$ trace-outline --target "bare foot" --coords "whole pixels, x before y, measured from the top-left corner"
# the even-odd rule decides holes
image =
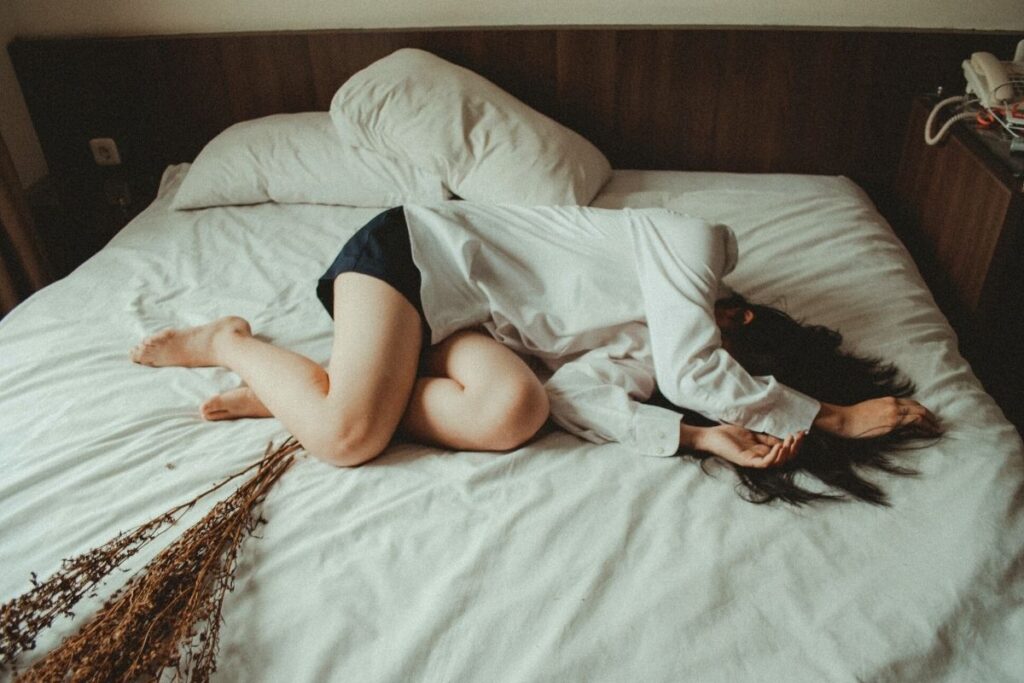
[[[207,367],[220,365],[216,359],[215,342],[224,335],[252,336],[251,329],[247,321],[237,316],[228,316],[204,325],[190,328],[165,330],[149,337],[131,350],[130,357],[134,362],[154,367],[174,366],[193,367]]]
[[[210,421],[229,420],[243,418],[264,418],[273,417],[270,412],[249,387],[240,387],[214,396],[204,402],[200,408],[203,419]]]

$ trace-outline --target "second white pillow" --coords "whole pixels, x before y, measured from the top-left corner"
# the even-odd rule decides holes
[[[192,209],[216,206],[257,204],[266,202],[341,205],[364,207],[389,207],[407,203],[431,203],[448,199],[450,195],[441,180],[408,163],[372,150],[341,143],[327,111],[275,115],[238,123],[226,129],[206,145],[190,168],[172,203],[174,209]]]

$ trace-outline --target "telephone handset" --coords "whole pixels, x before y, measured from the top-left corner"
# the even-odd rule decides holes
[[[963,61],[964,74],[967,81],[967,92],[975,94],[984,107],[998,107],[1007,104],[1013,104],[1024,100],[1024,61],[1000,62],[994,55],[984,52],[972,53],[971,59]]]
[[[1024,126],[1024,39],[1018,43],[1013,62],[1002,62],[990,53],[977,52],[962,63],[964,73],[967,83],[965,96],[949,97],[937,103],[927,119],[924,132],[925,142],[929,145],[937,144],[957,121],[976,118],[980,126],[1000,126],[1011,136],[1011,151],[1015,150],[1023,138]],[[951,104],[956,104],[959,111],[948,118],[936,134],[932,133],[933,124],[940,110]]]

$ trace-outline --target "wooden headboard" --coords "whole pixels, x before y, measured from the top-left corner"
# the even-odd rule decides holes
[[[894,178],[912,97],[941,85],[949,92],[962,92],[961,60],[977,49],[1010,55],[1016,39],[1007,34],[819,30],[671,28],[502,28],[454,30],[346,30],[121,38],[16,39],[8,48],[55,182],[67,186],[98,176],[86,142],[95,136],[116,138],[130,178],[153,178],[168,164],[191,160],[208,140],[233,122],[275,113],[327,109],[333,93],[351,74],[402,46],[418,46],[482,74],[535,108],[585,135],[606,153],[616,168],[676,169],[846,174],[875,194],[884,191]]]

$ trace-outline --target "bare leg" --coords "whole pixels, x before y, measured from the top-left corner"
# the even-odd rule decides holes
[[[424,369],[427,376],[419,378],[415,384],[409,406],[402,420],[401,432],[413,440],[459,450],[508,450],[518,447],[531,438],[547,420],[549,409],[546,392],[530,368],[516,354],[485,334],[471,331],[462,331],[451,336],[428,352]]]
[[[534,435],[548,417],[547,394],[533,373],[519,357],[486,335],[465,330],[454,335],[428,351],[424,369],[430,376],[418,377],[400,427],[403,434],[413,440],[459,450],[506,450],[517,447]],[[241,387],[210,398],[202,407],[204,417],[210,421],[245,417],[270,417],[271,413],[249,387]]]
[[[416,375],[421,335],[419,315],[408,301],[394,289],[378,279],[356,273],[344,273],[334,281],[335,332],[331,360],[327,371],[307,357],[256,339],[242,319],[228,318],[200,327],[154,335],[131,353],[134,361],[148,365],[223,366],[237,372],[265,407],[314,455],[333,464],[348,466],[360,464],[378,455],[392,438],[407,404]]]

